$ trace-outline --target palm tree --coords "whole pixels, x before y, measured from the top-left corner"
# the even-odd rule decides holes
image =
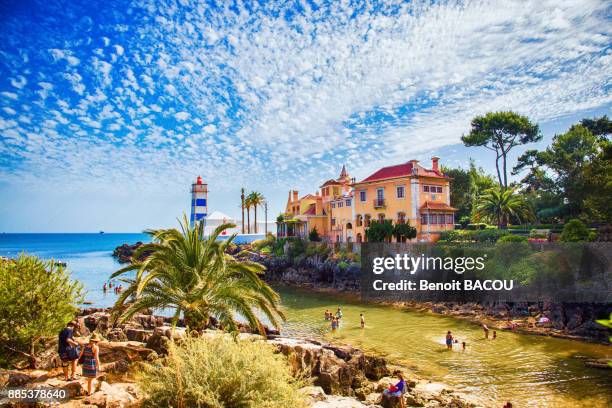
[[[242,213],[241,226],[241,231],[243,235],[245,232],[244,218],[245,200],[245,187],[241,188],[241,209]]]
[[[217,240],[218,236],[225,230],[236,226],[228,223],[217,227],[211,237],[205,238],[203,222],[191,228],[185,215],[179,229],[147,230],[152,239],[152,243],[140,246],[131,259],[136,260],[149,253],[143,261],[135,261],[130,265],[115,272],[110,278],[114,278],[132,271],[136,272],[134,278],[123,278],[129,285],[114,305],[113,314],[121,322],[125,322],[136,313],[148,308],[161,308],[174,310],[173,328],[182,314],[187,326],[196,330],[206,327],[215,318],[222,327],[231,331],[237,331],[236,315],[244,318],[249,325],[263,334],[264,328],[256,313],[261,312],[276,328],[284,317],[279,308],[280,296],[259,277],[266,268],[256,263],[239,260],[225,252],[237,234],[230,236],[228,240]]]
[[[525,197],[517,193],[515,188],[504,188],[497,186],[486,190],[479,198],[475,210],[475,215],[477,219],[487,219],[496,222],[499,228],[505,228],[512,217],[513,217],[521,222],[533,219],[533,212],[528,202]]]
[[[264,202],[265,202],[265,198],[261,193],[254,191],[249,194],[249,196],[250,202],[254,209],[254,233],[257,234],[257,207],[259,206],[263,206]]]
[[[251,197],[251,195],[247,195],[244,201],[244,208],[246,208],[247,212],[247,233],[250,234],[250,210],[252,206]]]

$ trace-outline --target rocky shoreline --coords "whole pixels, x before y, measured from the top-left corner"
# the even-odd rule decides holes
[[[391,377],[398,371],[402,372],[407,380],[408,389],[405,395],[408,406],[463,408],[482,406],[474,396],[458,393],[443,384],[422,379],[402,367],[390,367],[384,358],[366,353],[350,346],[341,346],[324,343],[315,340],[284,337],[272,331],[266,337],[250,333],[245,326],[239,336],[242,340],[266,341],[287,357],[292,371],[295,375],[306,375],[313,384],[302,389],[311,407],[317,408],[334,407],[338,408],[399,407],[399,399],[383,395],[382,391],[397,380]],[[114,408],[137,407],[142,396],[133,374],[142,362],[153,362],[166,353],[172,335],[179,342],[185,335],[185,328],[179,327],[172,331],[168,318],[149,314],[138,314],[125,324],[112,326],[108,309],[84,309],[77,318],[79,325],[77,341],[85,342],[88,335],[94,331],[104,336],[105,340],[99,343],[102,368],[94,393],[88,397],[85,393],[85,381],[81,378],[67,382],[63,381],[55,344],[50,344],[46,359],[41,359],[39,369],[0,370],[0,388],[22,387],[30,389],[45,387],[64,390],[69,398],[53,406],[70,408],[85,407]],[[222,332],[216,330],[206,330],[199,336],[217,336]],[[9,402],[2,406],[19,407],[28,405]]]
[[[597,303],[580,303],[522,302],[507,303],[503,302],[462,303],[406,302],[378,302],[386,305],[458,318],[476,324],[487,324],[490,328],[498,330],[512,330],[519,333],[554,337],[609,345],[610,330],[596,323],[595,320],[607,318],[612,310],[612,305]],[[270,283],[301,287],[316,291],[328,293],[342,293],[355,296],[360,295],[360,279],[361,269],[358,263],[343,265],[341,261],[329,259],[322,262],[311,258],[305,258],[295,262],[283,257],[275,257],[252,254],[250,260],[260,263],[266,267],[264,279]],[[546,316],[551,322],[544,326],[536,324],[539,318]]]

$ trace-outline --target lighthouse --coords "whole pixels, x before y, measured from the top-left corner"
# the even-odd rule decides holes
[[[198,221],[204,222],[207,215],[207,195],[208,193],[207,184],[203,182],[201,176],[198,176],[196,182],[192,184],[191,195],[191,209],[190,224],[192,228]]]

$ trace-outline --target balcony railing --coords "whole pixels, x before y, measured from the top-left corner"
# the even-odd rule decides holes
[[[386,204],[385,199],[380,199],[376,198],[378,199],[374,199],[374,208],[382,208],[386,206]]]

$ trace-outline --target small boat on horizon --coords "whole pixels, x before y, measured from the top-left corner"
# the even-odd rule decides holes
[[[104,234],[104,231],[99,231],[99,234]]]

